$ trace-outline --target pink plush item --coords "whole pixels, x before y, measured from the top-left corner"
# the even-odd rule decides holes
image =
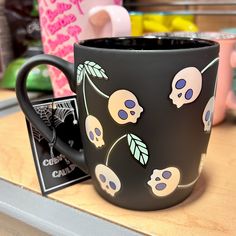
[[[91,0],[70,0],[66,1],[54,0],[38,0],[43,48],[45,53],[58,56],[70,62],[74,62],[73,51],[73,44],[85,39],[94,38],[116,36],[130,36],[131,26],[129,15],[126,9],[122,7],[122,0],[101,0],[97,1]],[[66,78],[61,72],[49,65],[49,72],[55,97],[60,97],[73,95]]]

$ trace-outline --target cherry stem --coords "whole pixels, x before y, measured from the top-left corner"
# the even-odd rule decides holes
[[[187,188],[191,186],[196,183],[200,176],[200,174],[196,179],[191,182],[187,184],[182,185],[178,185],[179,188]]]
[[[106,158],[106,162],[105,165],[108,166],[108,162],[111,152],[114,148],[116,144],[122,140],[123,138],[127,137],[127,134],[126,134],[122,136],[115,141],[109,150]]]
[[[83,95],[85,108],[87,116],[89,115],[87,103],[86,97],[85,86],[85,72],[83,75]]]
[[[211,66],[220,59],[219,58],[218,56],[217,58],[216,58],[205,67],[201,72],[201,75],[203,73]]]
[[[107,95],[97,88],[97,87],[92,81],[89,77],[88,73],[87,72],[85,68],[84,71],[89,82],[92,87],[102,96],[108,99],[110,97]]]

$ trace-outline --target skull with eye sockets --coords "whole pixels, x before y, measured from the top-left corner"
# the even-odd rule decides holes
[[[202,77],[201,73],[197,68],[193,67],[187,67],[178,72],[175,76],[172,82],[172,91],[169,97],[175,105],[179,108],[185,104],[191,103],[192,102],[196,100],[199,95],[201,91],[202,85]]]
[[[133,93],[127,90],[118,90],[113,93],[110,97],[108,103],[108,109],[110,113],[110,114],[115,121],[120,124],[132,123],[136,123],[138,118],[139,118],[141,113],[143,112],[143,108],[140,106],[136,97]]]
[[[91,142],[98,148],[102,147],[105,144],[103,138],[103,129],[101,124],[97,118],[91,115],[88,115],[86,118],[85,123],[85,127],[87,136],[90,141]]]
[[[210,132],[212,126],[213,118],[214,102],[214,96],[210,98],[205,108],[202,116],[202,120],[204,125],[204,131],[206,132]]]
[[[119,179],[113,170],[112,171],[109,167],[102,164],[100,164],[96,166],[95,170],[95,174],[100,184],[101,188],[113,197],[119,191],[121,187],[121,183]]]
[[[180,181],[180,171],[175,167],[169,167],[161,170],[157,169],[153,170],[153,174],[151,175],[150,179],[147,183],[152,189],[152,191],[155,195],[159,197],[163,197],[168,195],[172,193],[177,188]]]

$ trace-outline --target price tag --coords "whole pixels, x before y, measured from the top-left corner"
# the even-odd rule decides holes
[[[26,120],[32,151],[40,185],[43,196],[82,181],[89,179],[91,177],[86,174],[76,165],[69,160],[65,156],[54,149],[50,149],[48,141],[43,137],[39,131],[35,128]],[[51,127],[53,125],[56,136],[61,138],[65,142],[76,150],[80,150],[82,147],[82,143],[80,137],[80,131],[78,121],[78,109],[75,96],[53,99],[53,103],[50,99],[34,102],[33,105],[34,109],[47,126]]]

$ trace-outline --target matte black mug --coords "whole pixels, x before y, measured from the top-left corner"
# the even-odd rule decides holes
[[[27,75],[32,68],[40,64],[50,64],[60,69],[67,77],[71,88],[77,95],[79,111],[79,123],[81,131],[81,137],[83,144],[83,151],[76,151],[57,138],[55,148],[75,163],[84,171],[90,174],[95,188],[102,197],[112,203],[125,208],[140,210],[154,210],[169,207],[182,201],[190,194],[201,172],[202,162],[206,153],[211,130],[219,47],[217,43],[209,40],[180,38],[174,37],[158,37],[149,36],[145,37],[106,38],[86,40],[74,45],[75,65],[54,56],[46,55],[35,56],[27,61],[18,74],[16,92],[19,103],[28,120],[35,126],[48,141],[52,140],[54,134],[43,122],[35,112],[27,96],[26,89]]]

